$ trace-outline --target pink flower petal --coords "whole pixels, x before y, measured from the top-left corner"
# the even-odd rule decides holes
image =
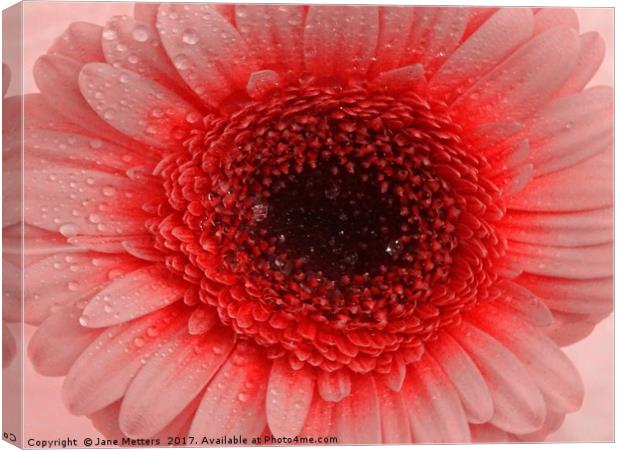
[[[229,329],[217,328],[206,334],[198,336],[190,336],[185,330],[164,344],[149,360],[132,381],[125,395],[121,409],[119,421],[122,429],[126,435],[133,437],[150,436],[160,431],[176,417],[200,392],[209,382],[223,363],[227,360],[235,342]]]
[[[148,153],[141,149],[137,151],[119,146],[107,140],[79,134],[46,130],[33,130],[25,132],[24,139],[24,146],[27,151],[26,166],[30,169],[34,168],[41,169],[47,167],[59,165],[76,169],[102,170],[114,173],[120,171],[124,172],[137,165],[154,164]]]
[[[72,168],[52,166],[54,170],[44,169],[26,170],[24,176],[31,181],[24,186],[25,203],[24,218],[26,223],[51,231],[58,231],[66,237],[81,235],[132,235],[141,234],[145,231],[144,222],[147,217],[141,207],[139,195],[151,194],[151,187],[134,182],[126,177],[93,170],[76,170]]]
[[[11,72],[8,65],[3,63],[2,66],[2,97],[4,98],[9,88],[11,79]]]
[[[481,372],[488,386],[494,402],[494,414],[490,423],[506,431],[514,433],[526,433],[535,431],[541,427],[544,422],[546,411],[546,406],[540,391],[522,363],[500,343],[489,335],[480,330],[464,320],[462,324],[449,332],[470,356]]]
[[[236,90],[244,90],[251,73],[259,68],[242,37],[232,24],[211,5],[199,4],[184,5],[162,4],[159,10],[157,25],[164,46],[177,71],[194,92],[208,105],[217,107]]]
[[[396,392],[400,392],[403,384],[406,377],[406,365],[400,355],[395,355],[392,363],[390,372],[384,375],[377,375],[377,380],[382,381],[391,389]]]
[[[20,268],[21,265],[19,261],[15,263],[10,262],[7,257],[3,254],[2,265],[3,288],[2,303],[2,320],[12,322],[21,322],[23,317],[22,312],[22,289],[22,271]]]
[[[301,436],[313,437],[322,436],[334,436],[335,434],[334,417],[333,416],[336,403],[324,401],[320,396],[315,396],[313,400],[303,427],[299,434]]]
[[[566,415],[565,412],[554,411],[553,409],[548,409],[544,425],[537,432],[519,435],[516,436],[519,441],[528,442],[543,442],[548,438],[550,434],[558,430],[563,423]]]
[[[572,211],[579,211],[610,207],[613,203],[612,180],[612,151],[605,151],[587,159],[578,165],[533,179],[518,196],[512,198],[509,203],[508,208],[525,211],[544,211],[549,212]]]
[[[111,277],[121,275],[135,269],[137,265],[136,261],[132,258],[116,255],[105,255],[93,253],[58,253],[43,259],[27,267],[24,273],[24,312],[25,320],[29,323],[40,323],[47,317],[55,306],[66,305],[80,299],[87,299],[110,282]]]
[[[136,2],[134,5],[133,15],[135,19],[146,24],[148,24],[154,27],[156,23],[158,11],[160,4],[156,3]]]
[[[499,8],[495,7],[470,7],[470,16],[467,25],[466,29],[463,35],[462,41],[464,41],[482,26]]]
[[[470,427],[472,439],[472,442],[479,443],[510,442],[510,438],[506,432],[492,425],[488,424],[479,424],[481,425],[471,424]]]
[[[113,66],[132,71],[167,88],[190,102],[198,102],[193,93],[185,84],[174,67],[163,47],[157,31],[154,24],[140,22],[129,16],[116,16],[108,21],[104,29],[102,44],[106,61]]]
[[[83,97],[78,84],[79,73],[83,66],[82,63],[66,57],[57,55],[43,55],[35,62],[33,73],[37,86],[48,104],[60,115],[72,122],[78,124],[88,124],[87,128],[99,135],[111,137],[115,142],[125,142],[129,140],[105,122],[95,113]]]
[[[613,241],[612,208],[560,213],[541,213],[509,210],[498,229],[509,240],[523,243],[563,247],[589,246],[607,243]]]
[[[3,368],[8,367],[11,362],[15,356],[17,351],[17,347],[15,339],[6,324],[2,322],[2,364]]]
[[[265,405],[268,378],[271,364],[259,350],[244,343],[239,343],[233,351],[229,358],[208,385],[191,424],[189,435],[196,436],[219,437],[223,434],[229,435],[258,436],[266,426]]]
[[[526,123],[528,140],[529,138],[531,160],[535,167],[536,177],[569,167],[607,149],[611,148],[613,140],[613,92],[611,88],[605,87],[595,87],[571,96],[558,98],[547,105]]]
[[[161,343],[171,339],[175,333],[185,334],[186,325],[183,320],[188,316],[171,307],[135,321],[114,327],[101,334],[82,354],[71,368],[63,384],[63,399],[69,410],[74,414],[91,414],[122,398],[133,378],[155,351],[161,348]]]
[[[379,13],[377,7],[363,6],[311,6],[306,20],[304,35],[304,52],[306,69],[312,74],[322,77],[342,77],[346,78],[365,75],[368,71],[372,62],[377,44],[379,28]]]
[[[377,391],[374,377],[368,374],[360,375],[355,373],[351,378],[351,394],[336,404],[334,411],[334,419],[336,434],[341,441],[348,444],[368,444],[381,442],[381,423]]]
[[[416,442],[425,443],[466,443],[470,441],[470,436],[468,424],[459,395],[454,386],[434,360],[429,355],[425,355],[419,362],[409,366],[406,380],[402,390],[403,399],[408,412],[413,438]]]
[[[572,248],[535,245],[516,242],[510,242],[507,257],[521,266],[525,272],[544,276],[577,279],[600,278],[613,275],[613,247],[612,243],[586,247],[576,247]]]
[[[547,326],[553,323],[553,316],[547,305],[527,289],[520,284],[509,280],[504,280],[496,285],[501,290],[502,294],[497,300],[501,305],[509,309],[510,313],[516,314],[521,318],[534,325],[539,326]]]
[[[399,68],[402,60],[407,53],[407,44],[414,18],[414,9],[412,8],[393,6],[385,6],[380,8],[379,21],[379,30],[378,41],[375,56],[376,60],[373,63],[371,71],[372,75],[387,71]]]
[[[279,5],[275,7],[271,5],[240,5],[235,6],[235,20],[238,31],[249,45],[251,50],[262,63],[262,67],[276,68],[283,73],[290,71],[297,73],[301,72],[303,65],[303,35],[305,16],[305,7],[300,5]]]
[[[595,32],[591,32],[580,35],[580,50],[576,66],[571,75],[564,85],[555,95],[562,96],[579,92],[584,88],[596,73],[603,61],[605,54],[605,43],[601,36]]]
[[[381,383],[377,383],[377,387],[379,403],[381,422],[382,443],[404,444],[412,443],[411,431],[409,423],[408,414],[401,393],[394,391]]]
[[[121,132],[141,142],[158,148],[175,150],[182,146],[182,141],[188,137],[190,131],[201,118],[200,113],[184,100],[159,84],[132,72],[101,63],[92,63],[83,67],[79,76],[80,90],[86,100],[99,116]]]
[[[424,67],[420,64],[415,64],[379,73],[377,77],[372,80],[371,86],[376,89],[383,89],[390,92],[413,91],[425,90],[426,84],[426,80],[424,74]]]
[[[613,285],[613,277],[582,280],[575,280],[545,277],[529,274],[524,274],[514,281],[524,286],[538,296],[553,310],[573,314],[608,314],[612,311]]]
[[[579,41],[577,33],[573,29],[559,27],[550,30],[530,40],[494,69],[478,81],[452,104],[453,111],[463,126],[491,121],[516,119],[520,120],[535,111],[543,104],[564,84],[575,66],[579,50]]]
[[[48,50],[47,54],[65,56],[81,63],[86,63],[104,60],[101,44],[101,39],[102,27],[95,24],[84,22],[73,22],[68,27],[63,34],[56,39],[54,43]]]
[[[17,224],[3,229],[4,237],[3,256],[8,259],[22,254],[22,237],[24,242],[23,251],[25,258],[24,264],[27,266],[44,258],[59,253],[84,253],[85,249],[76,247],[69,242],[68,239],[56,232],[49,231],[27,224],[23,224],[23,231],[21,225]]]
[[[349,373],[344,370],[339,370],[334,372],[321,371],[317,378],[317,385],[319,393],[326,401],[337,402],[351,394],[351,379]]]
[[[94,133],[86,131],[84,128],[71,121],[66,119],[49,105],[42,94],[28,94],[23,97],[24,107],[24,118],[23,125],[25,130],[36,129],[40,129],[82,134],[89,135],[94,135]],[[13,99],[21,102],[19,97],[12,97],[4,102],[5,103]],[[3,123],[4,129],[8,131],[7,123]],[[19,104],[19,109],[16,110],[18,114],[22,104]],[[29,131],[25,131],[26,137]],[[4,121],[8,119],[5,115]]]
[[[93,297],[84,309],[81,319],[82,325],[94,328],[111,326],[146,315],[163,308],[181,299],[187,288],[186,283],[173,277],[167,269],[158,265],[150,265],[127,274],[114,280]]]
[[[461,7],[418,7],[414,11],[412,28],[409,35],[407,50],[401,61],[403,65],[415,63],[419,63],[423,65],[427,74],[432,74],[452,53],[459,44],[467,25],[469,17],[469,8]]]
[[[534,18],[534,34],[536,35],[555,27],[562,26],[569,27],[579,32],[579,20],[576,11],[572,8],[552,7],[554,8],[542,8],[535,13]]]
[[[33,335],[28,344],[28,356],[36,371],[47,376],[65,376],[71,367],[80,355],[100,334],[102,330],[94,330],[82,327],[79,323],[81,310],[73,304],[61,308],[46,319]]]
[[[575,343],[585,338],[591,334],[598,322],[608,314],[591,317],[589,314],[573,314],[555,311],[554,316],[555,320],[553,324],[545,329],[545,333],[558,345],[564,347]]]
[[[468,355],[449,335],[445,334],[428,346],[427,350],[452,383],[459,395],[469,423],[484,423],[492,418],[494,410],[492,397],[481,373]]]
[[[189,431],[191,423],[201,399],[202,394],[200,394],[191,402],[165,427],[159,432],[152,437],[156,439],[159,438],[161,442],[166,442],[170,437],[174,438],[175,437],[187,438],[189,435]]]
[[[430,91],[437,94],[442,94],[454,99],[458,93],[462,93],[474,82],[498,64],[518,46],[531,36],[533,25],[532,12],[526,8],[502,8],[492,16],[469,37],[463,42],[437,71],[429,82]]]
[[[292,436],[297,435],[303,426],[312,402],[315,384],[315,374],[306,367],[299,370],[295,370],[291,368],[286,358],[281,358],[274,361],[269,377],[266,405],[267,421],[272,432],[277,436]]]
[[[118,417],[121,405],[121,401],[117,401],[91,414],[89,417],[93,425],[105,438],[112,439],[122,439],[124,436],[118,423]]]
[[[141,238],[136,237],[131,239],[122,240],[121,246],[126,252],[135,257],[146,261],[157,262],[162,262],[165,258],[165,254],[155,248],[155,241],[152,235],[146,235]]]
[[[67,242],[76,249],[82,251],[89,250],[104,253],[131,253],[126,250],[127,245],[125,244],[128,242],[140,241],[140,240],[149,238],[152,236],[145,233],[144,235],[128,236],[73,236],[66,239]]]
[[[584,389],[580,376],[572,363],[556,344],[535,327],[515,316],[498,304],[488,304],[478,308],[472,319],[479,326],[493,336],[510,350],[521,361],[525,364],[530,374],[553,409],[572,411],[579,409],[583,401]]]

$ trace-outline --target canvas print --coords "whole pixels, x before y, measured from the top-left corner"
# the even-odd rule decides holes
[[[310,445],[515,442],[612,440],[610,322],[613,293],[613,50],[611,9],[269,4],[26,2],[4,12],[5,41],[15,39],[13,52],[5,50],[3,70],[3,307],[4,439],[23,447],[116,446]],[[598,384],[588,379],[586,365],[597,369]],[[581,427],[566,426],[573,415]]]

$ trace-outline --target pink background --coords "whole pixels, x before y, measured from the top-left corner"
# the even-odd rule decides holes
[[[561,441],[609,441],[613,439],[613,358],[612,354],[613,330],[613,318],[606,318],[595,330],[590,337],[565,349],[580,371],[586,387],[585,401],[582,410],[568,416],[562,428],[551,436],[550,440]],[[33,92],[37,90],[32,77],[32,67],[37,57],[46,51],[55,37],[62,33],[72,21],[87,21],[103,25],[108,18],[114,15],[131,14],[132,3],[73,3],[68,7],[61,7],[59,3],[25,3],[24,27],[26,47],[24,51],[24,92]],[[64,435],[77,438],[98,435],[87,419],[68,415],[60,399],[62,379],[45,377],[35,373],[27,360],[25,366],[25,390],[26,437],[53,438]],[[602,34],[607,46],[606,58],[592,84],[613,84],[613,14],[612,9],[579,9],[582,32],[594,30]],[[25,327],[26,342],[34,331],[33,327]]]

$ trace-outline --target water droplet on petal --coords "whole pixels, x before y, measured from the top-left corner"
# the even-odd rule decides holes
[[[137,25],[132,32],[132,36],[135,41],[140,42],[146,42],[149,38],[149,32],[148,28],[142,25]]]
[[[186,121],[189,123],[197,123],[200,119],[201,117],[199,113],[195,112],[191,112],[186,115]]]
[[[62,225],[59,229],[59,231],[63,236],[67,237],[71,237],[77,235],[79,230],[78,226],[75,224],[70,223]]]
[[[195,45],[199,40],[199,36],[194,29],[188,29],[186,30],[185,30],[182,36],[182,41],[187,44],[190,45]]]
[[[115,30],[109,29],[105,29],[102,33],[102,38],[105,40],[113,40],[117,38],[117,33]]]
[[[102,191],[103,195],[107,197],[111,197],[115,195],[116,191],[117,190],[113,187],[111,186],[107,186],[102,189]]]
[[[190,63],[189,60],[186,55],[182,54],[178,54],[174,59],[173,62],[176,68],[180,70],[185,70],[189,67]]]

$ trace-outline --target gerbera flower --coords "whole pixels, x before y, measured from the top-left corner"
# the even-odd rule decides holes
[[[26,316],[39,327],[28,348],[34,366],[45,375],[64,376],[63,397],[71,413],[88,416],[106,436],[220,436],[224,434],[337,437],[339,443],[451,442],[542,439],[582,404],[581,377],[559,347],[582,338],[611,310],[611,190],[612,92],[608,87],[584,88],[603,60],[603,43],[596,33],[579,34],[575,12],[568,9],[437,8],[270,5],[137,4],[134,16],[113,17],[104,27],[75,22],[36,63],[34,74],[40,93],[25,97],[26,129],[25,217],[29,258],[25,276]]]

